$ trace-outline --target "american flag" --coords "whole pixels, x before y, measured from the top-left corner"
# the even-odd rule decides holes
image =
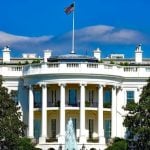
[[[73,10],[74,12],[74,3],[72,3],[72,4],[64,9],[65,12],[68,16]]]

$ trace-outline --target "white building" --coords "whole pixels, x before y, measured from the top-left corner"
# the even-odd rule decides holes
[[[73,54],[64,55],[53,57],[50,50],[44,51],[44,58],[36,58],[36,54],[23,54],[24,58],[11,58],[9,47],[5,47],[3,51],[3,56],[0,60],[0,73],[4,79],[4,84],[10,91],[12,90],[16,91],[16,97],[13,99],[18,100],[18,105],[20,105],[23,116],[22,119],[28,126],[26,135],[31,138],[36,139],[37,147],[41,148],[44,150],[53,149],[58,150],[61,145],[64,150],[65,136],[65,130],[67,121],[72,118],[79,150],[84,145],[89,150],[93,148],[102,150],[106,147],[106,143],[113,137],[126,137],[126,131],[122,124],[126,113],[122,107],[126,105],[130,101],[138,102],[140,94],[144,85],[146,85],[146,81],[150,75],[150,59],[146,59],[142,58],[141,44],[136,49],[135,54],[135,58],[131,59],[119,58],[118,60],[116,54],[114,58],[101,58],[101,51],[98,49],[94,51],[94,57],[84,56]]]

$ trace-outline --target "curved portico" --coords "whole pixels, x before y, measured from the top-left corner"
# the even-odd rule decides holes
[[[116,118],[117,116],[116,103],[118,95],[118,91],[120,90],[120,87],[116,86],[118,84],[109,85],[103,82],[97,84],[89,82],[73,82],[69,81],[71,82],[47,83],[45,82],[44,84],[38,85],[38,89],[40,89],[41,93],[41,101],[38,106],[30,104],[33,102],[33,94],[37,87],[34,89],[35,85],[32,85],[32,89],[33,90],[29,89],[30,94],[29,95],[29,102],[30,106],[29,113],[29,131],[32,131],[32,134],[30,133],[29,137],[34,137],[34,132],[33,128],[34,124],[33,120],[36,119],[36,113],[38,112],[40,117],[37,119],[41,120],[41,132],[39,140],[40,143],[47,143],[48,139],[52,137],[51,134],[48,133],[50,129],[48,123],[51,118],[51,114],[53,111],[53,115],[52,119],[56,119],[56,123],[58,128],[55,134],[55,142],[59,144],[64,144],[65,140],[65,128],[67,120],[71,117],[76,119],[76,137],[79,144],[83,144],[95,142],[101,145],[105,145],[105,140],[104,119],[109,120],[113,123],[110,130],[111,136],[109,138],[117,136],[117,122]],[[110,101],[111,106],[104,108],[104,92],[109,90],[111,94],[111,103]],[[54,96],[57,92],[57,98]],[[72,95],[72,99],[70,98]],[[34,103],[35,105],[35,100]]]
[[[95,149],[100,147],[104,149],[109,139],[117,136],[124,137],[125,131],[124,127],[122,126],[123,120],[124,112],[121,107],[125,105],[125,97],[126,91],[122,88],[127,86],[122,84],[122,82],[125,78],[134,76],[136,72],[125,73],[126,69],[122,67],[115,65],[111,65],[98,63],[95,59],[79,57],[71,53],[71,55],[65,55],[61,57],[57,57],[49,59],[49,62],[34,65],[28,65],[25,67],[23,72],[24,76],[24,85],[32,87],[29,91],[29,104],[34,103],[34,106],[33,104],[29,106],[29,137],[35,137],[36,129],[33,133],[33,128],[35,129],[36,125],[34,124],[34,120],[38,120],[40,125],[39,126],[40,132],[36,138],[39,139],[39,144],[53,145],[56,144],[57,146],[61,145],[63,146],[65,142],[65,130],[67,121],[71,117],[73,121],[75,132],[76,137],[79,147],[84,144],[89,147],[94,144]],[[36,90],[39,91],[39,102],[36,101]],[[70,60],[67,58],[71,56]],[[74,63],[73,60],[77,60]]]

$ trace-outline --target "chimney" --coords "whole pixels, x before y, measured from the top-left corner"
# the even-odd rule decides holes
[[[101,59],[101,51],[98,47],[95,51],[94,49],[94,57],[98,59],[99,62]]]
[[[136,47],[135,54],[135,62],[138,63],[142,63],[142,54],[143,52],[141,48],[141,44],[140,44]]]
[[[44,62],[47,62],[47,59],[51,57],[51,50],[47,49],[48,50],[44,50]]]
[[[10,51],[11,51],[7,45],[6,47],[4,47],[3,51],[2,49],[3,55],[3,63],[9,63],[10,61]]]

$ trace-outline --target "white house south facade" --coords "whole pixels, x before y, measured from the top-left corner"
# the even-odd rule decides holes
[[[37,142],[37,147],[38,147],[44,150],[53,149],[57,150],[61,148],[64,150],[66,125],[69,119],[72,118],[78,149],[81,149],[84,145],[87,150],[94,148],[104,150],[111,138],[118,137],[124,138],[126,135],[126,130],[122,123],[123,123],[124,117],[126,113],[122,108],[130,101],[138,102],[143,86],[146,85],[146,81],[150,76],[150,59],[144,59],[142,55],[141,44],[135,50],[135,59],[126,59],[123,54],[113,55],[109,58],[101,58],[101,51],[98,49],[94,51],[94,56],[84,56],[73,53],[65,55],[53,56],[49,50],[44,51],[44,58],[37,58],[35,54],[24,54],[22,58],[11,58],[10,50],[7,46],[3,50],[3,56],[0,60],[0,75],[2,75],[4,79],[3,85],[7,87],[9,92],[13,89],[16,93],[15,99],[21,108],[22,115],[22,119],[28,126],[26,133],[26,136],[33,139]]]

